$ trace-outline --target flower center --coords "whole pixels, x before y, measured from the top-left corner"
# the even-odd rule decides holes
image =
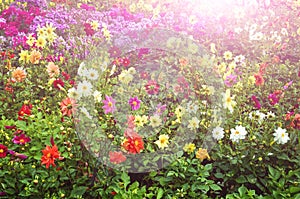
[[[24,143],[26,141],[24,139],[20,139],[20,143]]]
[[[285,136],[284,132],[283,134],[282,132],[281,137],[284,138]]]
[[[49,158],[51,157],[51,153],[48,153],[46,157]]]
[[[3,149],[0,149],[0,154],[5,152],[4,151]]]
[[[228,97],[226,100],[227,103],[230,103],[231,101],[231,97]]]
[[[133,106],[136,106],[138,104],[136,103],[138,102],[134,101],[132,102]]]
[[[113,103],[112,105],[112,102],[108,102],[108,106],[111,107],[112,107]]]
[[[134,143],[136,147],[137,146],[139,145],[139,141],[136,140]]]
[[[235,134],[238,135],[241,133],[239,131],[235,131]]]

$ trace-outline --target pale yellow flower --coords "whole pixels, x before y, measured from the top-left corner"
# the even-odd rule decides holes
[[[169,141],[169,136],[165,134],[159,136],[159,140],[155,141],[155,144],[161,149],[165,149],[163,148],[168,147]]]
[[[232,52],[228,51],[226,51],[225,53],[224,51],[223,58],[226,60],[232,60],[233,55]]]
[[[19,62],[23,62],[22,61],[26,63],[28,63],[30,58],[30,56],[28,50],[21,50],[21,52],[19,54]]]
[[[187,144],[183,147],[183,150],[189,154],[193,153],[194,152],[196,148],[195,144],[191,143]]]

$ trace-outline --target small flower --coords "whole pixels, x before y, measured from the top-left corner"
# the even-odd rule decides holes
[[[132,137],[128,137],[123,141],[122,146],[124,149],[130,153],[134,154],[139,153],[140,153],[140,151],[144,149],[144,144],[143,140],[140,136],[136,134],[136,135]]]
[[[28,50],[21,50],[21,52],[19,54],[19,62],[23,62],[28,63],[30,58],[30,56]]]
[[[75,99],[71,98],[65,98],[60,104],[62,114],[64,115],[62,116],[66,116],[70,117],[73,113],[74,114],[76,109],[77,103],[76,105]]]
[[[264,84],[264,79],[261,73],[257,73],[259,74],[254,74],[255,80],[256,80],[255,83],[257,86],[260,86]]]
[[[158,94],[159,92],[160,87],[158,83],[154,80],[149,80],[147,84],[145,86],[146,92],[150,95]]]
[[[115,164],[119,164],[125,161],[126,161],[126,156],[124,156],[122,152],[115,152],[117,151],[113,152],[111,151],[109,152],[110,162]]]
[[[231,75],[226,76],[226,78],[224,82],[227,87],[230,87],[234,85],[237,81],[237,76],[235,75],[229,74]]]
[[[98,72],[96,71],[98,70],[96,70],[92,68],[88,70],[86,76],[88,79],[93,80],[97,80],[99,76]]]
[[[27,74],[23,68],[19,67],[17,68],[12,72],[12,76],[13,80],[18,81],[16,82],[21,82],[26,78]]]
[[[51,146],[53,147],[49,146],[45,146],[47,147],[43,150],[42,149],[43,156],[41,158],[41,163],[42,165],[45,164],[47,169],[52,165],[54,167],[56,166],[54,162],[55,160],[60,158],[60,154],[56,145]]]
[[[230,138],[233,142],[237,142],[242,139],[245,139],[246,134],[247,136],[247,132],[245,128],[246,127],[240,126],[236,126],[235,129],[233,128],[229,131],[231,131]]]
[[[94,100],[99,103],[100,101],[101,103],[102,97],[102,93],[96,90],[95,92],[94,90],[93,97],[94,95]]]
[[[255,104],[255,108],[260,109],[261,107],[261,105],[257,97],[253,95],[251,98]]]
[[[106,99],[102,101],[104,104],[104,106],[102,107],[104,110],[105,114],[112,113],[115,111],[116,111],[115,103],[117,102],[113,99],[113,98],[106,95]]]
[[[92,84],[88,81],[84,80],[84,81],[78,83],[77,90],[79,92],[80,96],[90,96],[92,93]]]
[[[33,50],[30,54],[30,58],[29,58],[31,63],[34,64],[38,64],[40,59],[41,59],[42,56],[40,52],[35,50]]]
[[[18,158],[22,160],[24,160],[28,158],[29,157],[23,154],[18,153],[12,150],[8,150],[9,153],[13,156]]]
[[[69,98],[75,99],[76,100],[80,98],[81,97],[78,91],[76,91],[78,90],[73,87],[68,90],[68,94],[67,94]]]
[[[235,96],[231,96],[230,94],[230,90],[228,88],[223,96],[224,107],[226,108],[232,113],[235,106],[236,106],[236,102],[234,100]]]
[[[132,109],[133,110],[137,110],[141,107],[140,106],[141,101],[137,98],[139,97],[132,97],[134,98],[130,98],[130,100],[128,102]]]
[[[59,67],[52,62],[49,62],[47,66],[47,71],[50,78],[52,78],[59,75],[60,74],[60,70]]]
[[[199,124],[200,122],[198,118],[194,117],[190,120],[189,119],[189,123],[188,128],[191,130],[196,130],[194,129],[199,128]]]
[[[300,114],[296,114],[292,121],[290,125],[292,128],[300,130]]]
[[[159,126],[163,123],[162,122],[161,118],[157,115],[154,115],[150,117],[150,125],[154,128]]]
[[[195,151],[196,147],[194,143],[190,143],[186,144],[183,148],[183,150],[189,154],[193,153]]]
[[[124,67],[128,67],[130,64],[130,60],[127,58],[123,58],[122,61],[122,63]]]
[[[217,126],[219,127],[215,127],[212,132],[212,135],[214,139],[219,140],[223,138],[225,133],[224,130],[224,128]]]
[[[262,114],[259,110],[255,110],[257,111],[252,112],[249,114],[249,118],[253,120],[256,120],[261,124],[266,116],[263,112]]]
[[[228,51],[226,51],[225,53],[224,51],[223,58],[226,60],[232,60],[232,56],[233,56],[232,52]]]
[[[161,134],[163,135],[160,135],[158,140],[154,142],[160,149],[165,149],[163,148],[168,147],[169,141],[169,136],[165,134]]]
[[[279,144],[284,144],[288,142],[289,139],[290,141],[289,135],[288,137],[288,133],[286,133],[286,129],[283,129],[279,127],[275,130],[275,133],[273,133],[274,139],[274,141],[278,143]]]
[[[166,109],[166,105],[162,105],[160,102],[157,106],[155,113],[155,115],[161,115]]]
[[[29,115],[27,116],[31,115],[31,111],[32,105],[27,105],[26,104],[22,105],[22,106],[18,113],[18,120],[22,120],[25,118],[22,116],[27,115]]]
[[[205,159],[211,160],[210,159],[210,157],[207,151],[207,149],[205,149],[199,148],[197,152],[196,153],[196,158],[200,160],[201,162]]]
[[[0,145],[0,158],[5,158],[7,154],[8,149],[7,148],[7,147],[1,144]]]
[[[64,82],[60,79],[55,79],[53,82],[54,89],[55,88],[61,90],[63,90],[64,84]]]
[[[31,141],[30,137],[28,137],[24,134],[20,134],[22,135],[16,136],[12,139],[13,143],[21,145],[25,145],[27,143]]]

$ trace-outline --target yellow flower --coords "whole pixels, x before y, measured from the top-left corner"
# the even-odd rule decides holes
[[[93,20],[90,24],[91,25],[93,30],[97,31],[99,27],[99,23],[97,21]]]
[[[26,42],[31,48],[33,46],[36,41],[36,40],[33,36],[33,34],[30,34],[27,38]]]
[[[36,42],[36,46],[40,48],[44,48],[46,46],[47,42],[45,38],[46,37],[40,36],[39,36]]]
[[[56,30],[55,26],[54,28],[52,23],[48,24],[47,22],[45,29],[46,32],[48,36],[54,34],[55,28]]]
[[[300,37],[300,26],[297,30],[297,33]]]
[[[29,63],[30,56],[28,50],[21,50],[21,52],[19,54],[20,58],[19,56],[19,62],[24,61],[22,62]]]
[[[211,43],[210,46],[210,50],[212,53],[216,53],[217,52],[216,47],[217,46],[213,43]]]
[[[193,153],[195,150],[196,149],[195,144],[191,143],[187,144],[186,144],[183,149],[183,150],[189,154]]]
[[[163,148],[168,147],[169,141],[169,136],[165,134],[159,136],[159,140],[155,141],[155,145],[156,143],[158,147],[162,149],[165,149]]]
[[[175,115],[178,117],[176,118],[181,118],[185,111],[185,110],[182,106],[178,106],[175,110]]]
[[[199,148],[197,152],[196,153],[196,158],[200,160],[201,162],[205,159],[211,160],[210,159],[210,157],[207,151],[207,149],[205,149]]]
[[[248,82],[246,82],[250,85],[254,85],[256,80],[254,76],[250,76],[248,79]]]
[[[136,4],[134,3],[132,3],[129,7],[130,12],[134,13],[136,10]]]
[[[226,64],[227,63],[223,62],[222,63],[218,65],[218,69],[220,73],[224,73],[226,70]]]
[[[233,56],[232,52],[228,51],[226,51],[225,53],[224,51],[223,58],[226,60],[232,60],[232,56]]]
[[[223,97],[224,107],[228,109],[231,113],[233,112],[233,108],[236,106],[236,102],[234,100],[235,96],[231,96],[230,91],[231,90],[227,89]]]
[[[37,29],[36,32],[37,30],[37,35],[40,36],[47,37],[47,32],[45,27],[40,27],[39,25]]]
[[[201,122],[197,119],[199,118],[193,117],[190,121],[189,119],[189,123],[188,127],[190,130],[194,130],[198,128],[199,128],[199,123]]]
[[[189,18],[189,23],[193,25],[197,23],[197,17],[195,15],[191,15]]]

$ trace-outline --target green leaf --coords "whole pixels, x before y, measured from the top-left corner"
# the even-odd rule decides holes
[[[241,197],[245,196],[246,192],[247,192],[247,188],[243,186],[242,186],[240,187],[239,187],[238,191]]]
[[[222,190],[220,186],[215,184],[212,184],[211,186],[210,184],[210,188],[214,191]]]
[[[300,187],[290,187],[289,190],[289,192],[293,194],[296,193],[300,192]]]
[[[84,186],[80,186],[78,187],[74,187],[72,191],[71,192],[71,197],[73,197],[82,196],[86,191],[88,187]]]
[[[156,199],[161,199],[164,193],[164,190],[161,188],[159,188],[157,194]]]
[[[240,184],[242,184],[248,182],[245,176],[242,175],[240,176],[237,178],[236,177],[236,182]]]
[[[215,173],[214,176],[219,179],[221,179],[225,176],[221,173]]]
[[[123,172],[121,176],[121,178],[124,183],[124,187],[126,188],[129,183],[130,185],[130,178],[127,173]]]

